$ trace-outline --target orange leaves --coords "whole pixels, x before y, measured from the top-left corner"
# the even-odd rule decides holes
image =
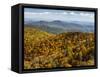
[[[25,54],[24,63],[24,68],[27,69],[44,68],[62,67],[68,67],[79,66],[90,65],[88,64],[93,65],[94,61],[93,59],[94,59],[93,53],[95,52],[94,49],[94,34],[92,33],[73,32],[70,32],[58,34],[56,35],[45,32],[38,29],[27,27],[24,29],[25,34],[24,37],[24,56]]]
[[[30,69],[32,64],[30,61],[24,61],[24,68],[26,69]]]

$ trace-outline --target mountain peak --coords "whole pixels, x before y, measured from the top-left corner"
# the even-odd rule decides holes
[[[59,20],[55,20],[51,22],[58,22],[56,23],[61,22],[63,22]]]

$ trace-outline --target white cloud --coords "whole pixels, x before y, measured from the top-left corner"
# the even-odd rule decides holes
[[[46,12],[40,13],[32,12],[25,12],[24,14],[25,16],[36,15],[48,14],[50,13]]]
[[[79,19],[83,21],[94,21],[94,13],[83,12],[79,11],[64,11],[60,12],[62,11],[58,12],[50,12],[47,11],[43,12],[24,12],[24,15],[27,20],[27,18],[30,19],[41,20],[39,19],[44,20],[57,20],[55,19],[60,20],[65,20],[63,21],[68,20],[78,20]]]
[[[71,15],[76,15],[76,13],[74,12],[70,12]]]
[[[89,16],[91,14],[86,13],[82,13],[81,11],[80,15],[83,16]]]
[[[94,16],[94,14],[90,13],[92,14],[88,13],[80,13],[81,16],[89,17],[93,18]]]
[[[65,15],[69,13],[66,12],[61,13]]]
[[[61,15],[67,15],[69,13],[65,12],[57,12],[59,13],[55,12],[54,13],[52,12],[43,12],[39,13],[33,12],[25,12],[24,14],[25,16],[36,15],[46,15],[44,14],[48,15],[52,14]]]
[[[38,13],[30,12],[24,12],[24,15],[26,16],[30,15],[28,16],[33,15],[37,14]]]
[[[44,12],[41,14],[50,14],[50,12]]]

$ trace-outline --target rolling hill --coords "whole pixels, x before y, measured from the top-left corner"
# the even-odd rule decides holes
[[[65,32],[94,32],[94,24],[91,22],[87,22],[73,21],[68,22],[67,20],[67,22],[58,20],[54,20],[56,21],[26,21],[25,23],[26,27],[27,25],[30,26],[39,28],[50,33],[54,33],[57,34]]]
[[[94,35],[93,33],[79,32],[68,32],[57,34],[48,33],[37,28],[31,27],[25,27],[24,32],[25,32],[24,37],[24,69],[29,69],[44,68],[48,68],[65,67],[82,66],[86,66],[90,65],[88,66],[94,65],[94,43],[95,45],[94,39]]]

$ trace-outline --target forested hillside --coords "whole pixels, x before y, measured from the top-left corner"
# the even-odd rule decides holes
[[[27,27],[25,27],[24,30],[24,69],[29,69],[44,68],[48,68],[61,67],[65,67],[82,66],[94,65],[94,43],[95,43],[94,41],[95,37],[94,39],[94,35],[93,33],[79,32],[67,32],[58,34],[54,34],[43,31],[39,29]]]

